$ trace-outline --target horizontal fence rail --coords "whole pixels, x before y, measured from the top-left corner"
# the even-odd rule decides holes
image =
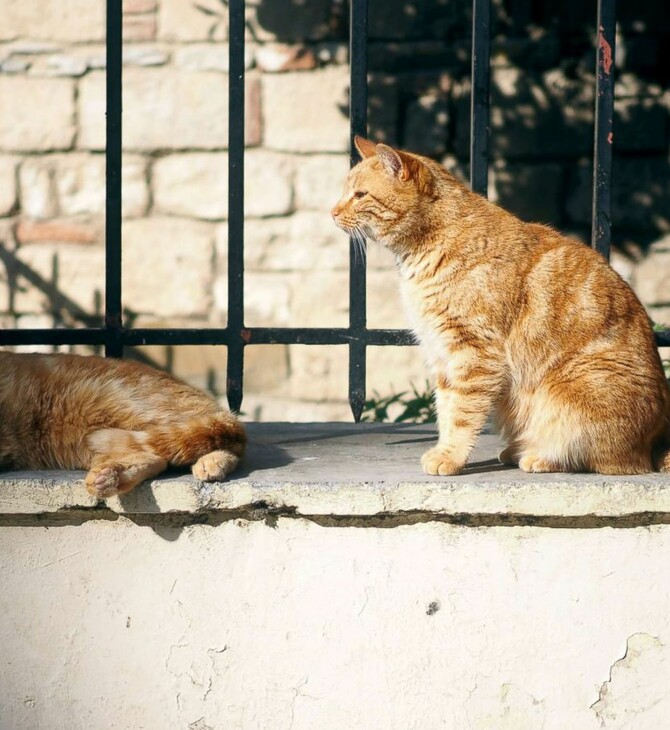
[[[350,242],[349,326],[342,328],[246,327],[244,321],[244,218],[245,0],[229,0],[229,105],[228,322],[226,328],[125,328],[122,309],[122,234],[121,211],[122,112],[122,0],[107,0],[106,35],[107,78],[106,83],[106,256],[104,326],[72,329],[8,329],[0,331],[0,345],[69,345],[104,346],[106,356],[121,357],[124,347],[147,345],[221,345],[227,347],[227,396],[231,409],[240,410],[243,397],[244,350],[248,346],[264,344],[327,345],[347,345],[349,349],[349,401],[355,421],[360,419],[364,407],[366,390],[366,350],[368,346],[415,345],[411,331],[398,329],[368,329],[366,315],[366,264]],[[596,57],[596,85],[591,245],[609,259],[611,233],[610,210],[613,133],[615,0],[597,0]],[[473,0],[472,43],[470,181],[474,191],[486,195],[489,163],[490,56],[491,40],[491,0]],[[351,165],[356,163],[353,141],[355,135],[367,136],[367,0],[351,0],[350,27],[350,109]],[[670,346],[670,330],[655,333],[658,346]]]

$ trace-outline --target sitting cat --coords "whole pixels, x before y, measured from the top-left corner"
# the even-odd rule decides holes
[[[434,379],[439,431],[438,443],[421,457],[427,474],[451,475],[460,472],[490,412],[494,411],[507,445],[499,457],[505,463],[516,463],[527,472],[591,471],[606,474],[636,474],[658,469],[670,471],[670,395],[648,317],[631,289],[595,250],[544,225],[526,223],[467,189],[440,165],[427,158],[356,137],[356,147],[364,159],[349,172],[343,197],[331,211],[336,223],[354,237],[368,236],[395,253],[405,307]]]
[[[168,374],[131,361],[67,355],[19,354],[0,352],[0,467],[14,469],[87,469],[85,484],[89,494],[102,498],[127,492],[144,480],[153,477],[169,466],[192,466],[193,474],[202,481],[220,481],[235,468],[244,452],[246,440],[244,429],[234,415],[222,409],[206,394],[177,380]]]

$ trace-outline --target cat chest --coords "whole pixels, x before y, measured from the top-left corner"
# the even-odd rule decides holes
[[[427,300],[410,282],[403,282],[401,286],[401,296],[404,313],[410,328],[425,351],[426,356],[429,361],[442,360],[447,359],[454,344],[454,334],[445,325],[447,314],[444,309],[444,302],[439,307]]]

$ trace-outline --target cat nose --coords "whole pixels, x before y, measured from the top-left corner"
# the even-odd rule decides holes
[[[341,207],[339,203],[336,204],[336,205],[332,207],[331,212],[331,216],[335,219],[339,215],[341,211]]]

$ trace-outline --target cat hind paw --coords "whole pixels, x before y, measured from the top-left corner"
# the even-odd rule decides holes
[[[520,469],[526,472],[533,473],[547,473],[564,471],[560,467],[544,458],[535,454],[527,454],[522,457],[519,462]]]
[[[231,453],[226,451],[215,451],[204,455],[192,466],[192,472],[198,480],[207,482],[218,481],[223,481],[228,474],[236,467],[239,461],[238,457]]]
[[[92,468],[85,477],[85,485],[89,494],[100,499],[104,499],[116,495],[119,491],[119,486],[120,478],[123,467],[120,465],[109,465],[105,466]]]

